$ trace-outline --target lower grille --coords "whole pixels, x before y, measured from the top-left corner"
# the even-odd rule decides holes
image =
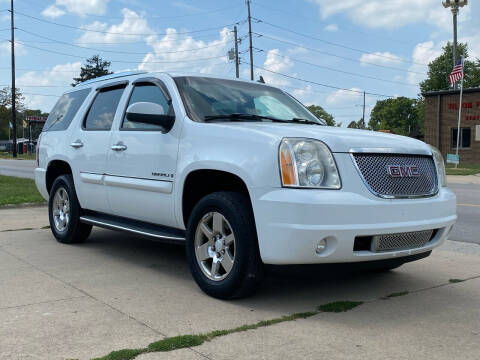
[[[371,251],[378,252],[400,250],[418,248],[423,246],[427,244],[432,238],[434,234],[434,230],[427,230],[423,231],[412,232],[391,234],[373,236],[371,246]]]

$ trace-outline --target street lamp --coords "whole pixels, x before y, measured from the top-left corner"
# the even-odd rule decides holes
[[[451,9],[453,16],[454,37],[453,48],[453,65],[455,68],[457,61],[456,51],[457,45],[457,16],[459,12],[460,7],[462,7],[468,5],[468,0],[446,0],[442,2],[442,3],[445,8],[451,8]]]

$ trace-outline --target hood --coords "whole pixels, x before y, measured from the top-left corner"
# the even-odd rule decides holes
[[[341,153],[351,152],[353,150],[363,149],[363,152],[381,152],[426,154],[431,155],[430,146],[423,142],[409,137],[373,131],[337,127],[302,124],[287,124],[260,122],[232,122],[230,123],[219,123],[215,124],[234,130],[240,127],[244,130],[251,129],[253,133],[260,133],[267,136],[275,136],[279,138],[290,137],[301,137],[317,139],[328,145],[332,152]]]

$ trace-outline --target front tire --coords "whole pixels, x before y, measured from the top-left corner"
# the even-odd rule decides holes
[[[244,297],[249,295],[257,289],[263,279],[264,271],[259,252],[256,231],[253,214],[247,197],[239,193],[233,192],[216,192],[203,197],[194,208],[190,217],[187,228],[186,251],[187,259],[193,278],[201,289],[210,296],[222,299],[228,299]]]
[[[49,220],[52,233],[58,242],[68,244],[79,243],[85,241],[91,233],[92,226],[80,222],[81,208],[77,198],[72,175],[62,175],[55,180],[51,188],[48,207],[49,211]]]

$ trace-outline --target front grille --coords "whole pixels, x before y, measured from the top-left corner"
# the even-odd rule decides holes
[[[378,196],[387,198],[433,196],[438,190],[438,184],[435,164],[431,156],[421,155],[388,154],[366,153],[354,153],[352,156],[363,179],[370,191]],[[395,177],[391,176],[388,170],[391,165],[401,167],[415,167],[419,170],[417,176],[409,176]]]
[[[371,245],[371,251],[378,252],[400,250],[418,248],[423,246],[427,244],[432,238],[434,234],[434,230],[427,230],[414,232],[379,235],[373,237]]]

